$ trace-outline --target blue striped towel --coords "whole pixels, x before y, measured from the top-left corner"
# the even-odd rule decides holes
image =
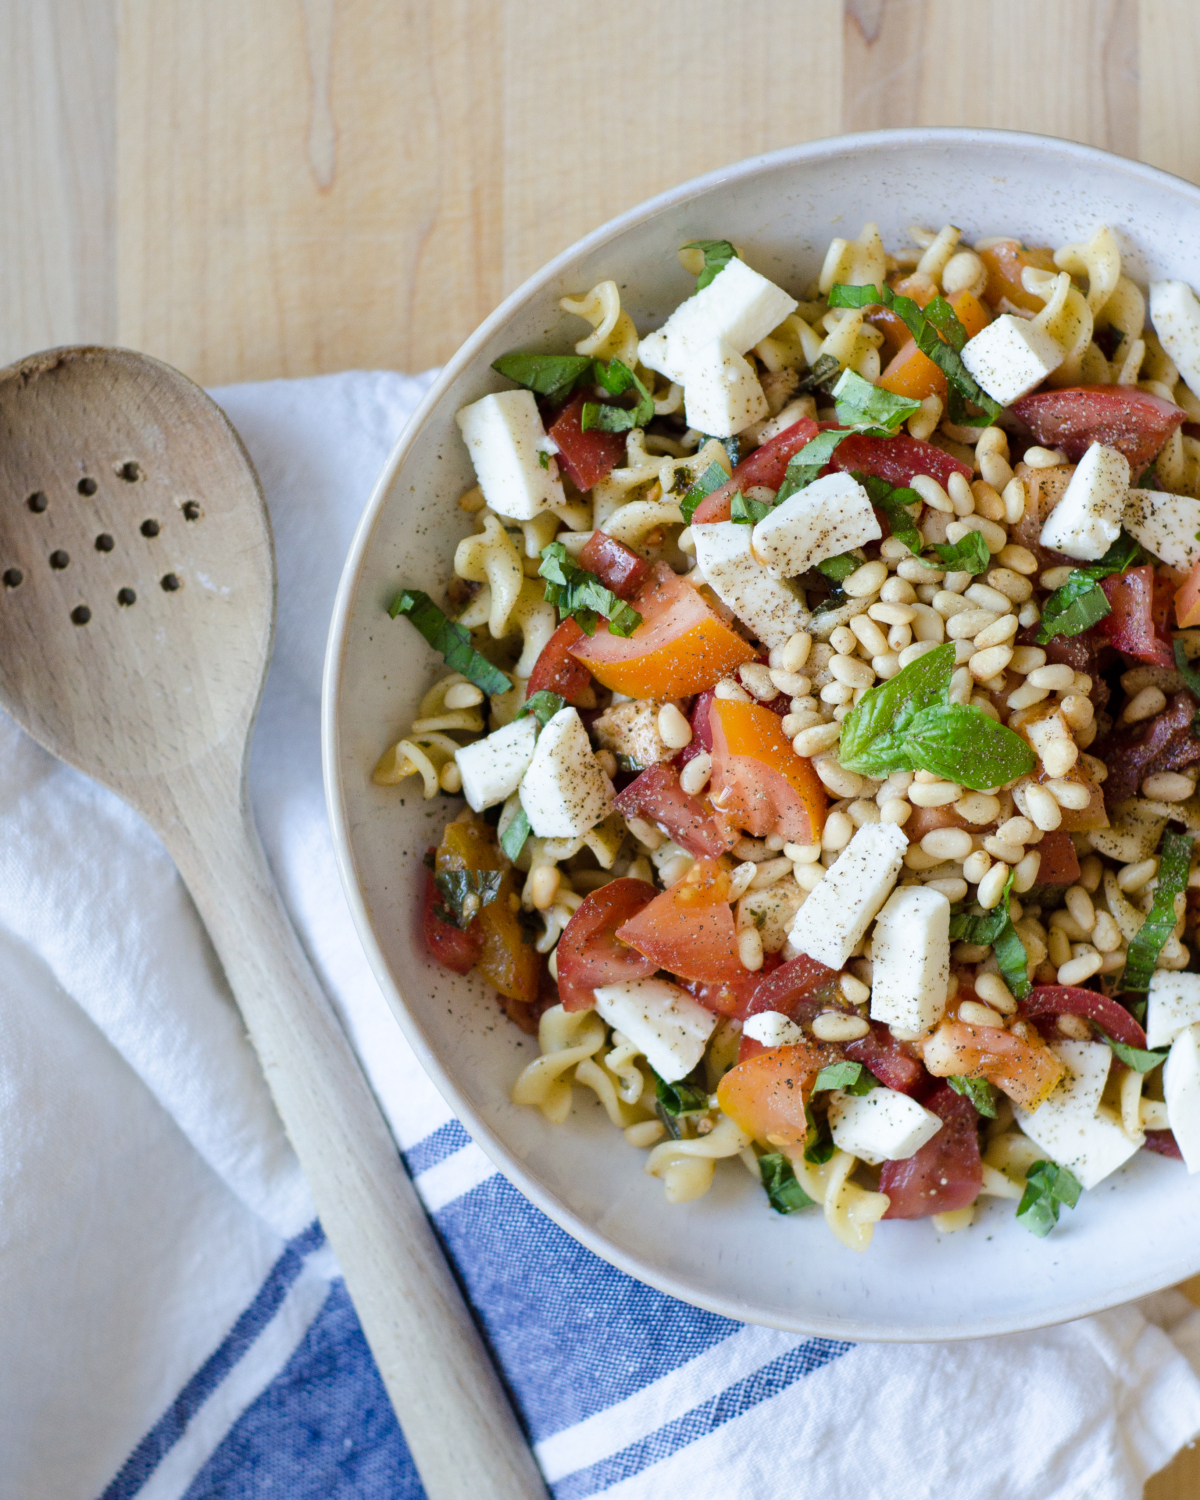
[[[0,1449],[0,1494],[7,1500],[414,1500],[422,1489],[205,937],[162,847],[120,803],[49,758],[3,718],[0,785]],[[956,1496],[958,1500],[1136,1500],[1144,1480],[1200,1429],[1200,1315],[1176,1292],[1058,1329],[961,1345],[859,1346],[735,1324],[637,1284],[573,1242],[500,1178],[421,1072],[387,1010],[355,938],[335,873],[321,791],[317,709],[325,625],[352,529],[395,436],[432,378],[362,373],[219,390],[263,477],[276,528],[281,589],[277,646],[253,753],[252,786],[258,819],[290,912],[367,1065],[415,1180],[504,1372],[556,1500],[762,1500]]]

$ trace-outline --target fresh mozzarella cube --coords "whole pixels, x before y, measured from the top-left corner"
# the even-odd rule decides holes
[[[1099,1106],[1113,1055],[1105,1043],[1085,1041],[1063,1041],[1051,1046],[1067,1071],[1046,1100],[1033,1114],[1014,1104],[1014,1111],[1020,1128],[1052,1160],[1070,1170],[1086,1190],[1092,1188],[1120,1166],[1139,1149],[1140,1141],[1127,1138],[1114,1114]]]
[[[1052,336],[1033,322],[1010,314],[1002,314],[967,342],[961,352],[963,364],[987,394],[1002,405],[1008,405],[1030,392],[1062,363],[1065,353]]]
[[[872,973],[871,1018],[916,1033],[928,1031],[941,1020],[946,1006],[949,976],[949,937],[950,903],[944,894],[923,886],[906,886],[895,889],[877,916],[872,938]]]
[[[857,830],[852,839],[799,909],[789,937],[793,947],[834,969],[841,969],[858,947],[870,923],[884,903],[896,881],[909,842],[901,829],[894,824],[868,823]]]
[[[1163,1086],[1169,1126],[1174,1135],[1190,1175],[1200,1171],[1200,1024],[1191,1024],[1183,1029],[1173,1041],[1163,1071]]]
[[[1050,514],[1040,533],[1041,545],[1080,560],[1095,561],[1102,557],[1119,535],[1129,493],[1130,467],[1127,457],[1117,450],[1094,442],[1077,465],[1061,498]]]
[[[771,575],[751,554],[751,525],[729,521],[694,525],[692,530],[696,559],[701,575],[717,595],[752,632],[770,648],[784,645],[791,635],[808,627],[811,621],[804,601],[793,586]]]
[[[850,474],[839,472],[824,476],[783,501],[753,527],[751,545],[754,557],[777,578],[795,577],[826,558],[836,556],[883,536],[866,490]]]
[[[885,1161],[909,1159],[943,1127],[941,1118],[904,1094],[885,1087],[878,1087],[861,1096],[838,1092],[831,1095],[828,1113],[834,1144],[840,1149],[872,1165]]]
[[[462,777],[462,791],[470,807],[478,812],[504,801],[518,788],[534,754],[537,731],[537,722],[531,715],[516,720],[491,734],[456,751],[455,760]]]
[[[1153,1050],[1169,1046],[1184,1029],[1200,1021],[1200,975],[1159,970],[1152,975],[1149,988],[1146,1022],[1147,1046]]]
[[[657,1074],[667,1082],[675,1082],[687,1076],[701,1060],[708,1040],[717,1023],[718,1016],[694,1000],[676,985],[663,980],[649,978],[597,986],[595,990],[596,1010],[609,1025],[624,1034],[644,1055]]]
[[[530,520],[541,511],[566,503],[561,482],[554,467],[543,468],[538,454],[547,450],[548,439],[531,390],[513,390],[489,395],[459,411],[456,418],[469,451],[481,489],[490,508],[498,514],[517,520]]]
[[[687,367],[685,391],[685,414],[688,425],[694,429],[721,438],[728,437],[769,416],[769,407],[756,373],[746,358],[725,341],[718,339],[697,352]]]
[[[1200,501],[1189,496],[1172,494],[1160,491],[1131,488],[1128,492],[1124,513],[1124,526],[1145,547],[1164,562],[1181,571],[1189,571],[1200,557]]]
[[[767,1011],[754,1014],[745,1021],[742,1030],[742,1035],[758,1042],[767,1049],[800,1043],[804,1040],[803,1030],[781,1012]]]
[[[1200,394],[1200,302],[1190,286],[1181,280],[1150,283],[1150,313],[1155,331],[1165,351],[1177,367],[1181,376],[1193,393]]]
[[[614,788],[592,751],[588,735],[575,708],[563,708],[550,719],[537,737],[536,747],[520,784],[522,803],[534,834],[539,837],[574,838],[589,832],[610,810]]]
[[[640,342],[638,354],[640,362],[683,385],[689,377],[689,368],[696,353],[719,338],[742,355],[769,334],[799,305],[792,297],[738,259],[732,259],[711,282],[680,305],[660,330]]]

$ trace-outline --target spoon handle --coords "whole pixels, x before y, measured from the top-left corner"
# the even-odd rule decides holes
[[[284,913],[246,800],[215,805],[212,788],[175,786],[176,816],[164,833],[219,955],[285,1126],[309,1183],[321,1218],[429,1500],[545,1500],[545,1485],[351,1046]]]

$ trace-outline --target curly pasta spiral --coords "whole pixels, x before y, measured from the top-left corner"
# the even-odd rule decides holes
[[[571,1081],[566,1075],[580,1063],[598,1051],[606,1039],[606,1029],[603,1022],[593,1011],[567,1012],[560,1006],[553,1006],[544,1013],[539,1023],[538,1040],[543,1054],[523,1069],[514,1086],[511,1097],[514,1103],[538,1107],[551,1123],[562,1123],[570,1112],[572,1097]]]
[[[583,295],[560,298],[560,307],[567,312],[585,319],[593,325],[593,333],[575,344],[575,353],[608,361],[617,358],[632,371],[637,359],[638,334],[631,318],[621,309],[620,294],[615,282],[607,279]]]
[[[644,1167],[646,1174],[663,1179],[666,1201],[673,1204],[690,1201],[704,1195],[712,1186],[716,1160],[737,1155],[749,1146],[751,1138],[732,1119],[722,1115],[710,1134],[693,1139],[664,1142],[653,1149]]]

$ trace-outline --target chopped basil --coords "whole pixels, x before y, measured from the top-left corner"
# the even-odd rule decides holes
[[[514,717],[518,719],[530,715],[535,717],[540,727],[544,727],[549,720],[566,706],[565,700],[560,694],[542,688],[530,696]]]
[[[606,588],[594,574],[580,567],[561,543],[553,542],[542,549],[539,575],[546,579],[545,599],[555,605],[563,618],[573,617],[588,636],[594,635],[599,616],[607,618],[610,634],[629,637],[642,621],[641,614]]]
[[[552,401],[565,398],[581,380],[590,375],[596,362],[592,358],[578,355],[554,355],[511,352],[493,362],[492,368],[516,383]]]
[[[1151,909],[1144,922],[1129,944],[1122,983],[1125,991],[1147,991],[1160,953],[1176,924],[1175,897],[1186,890],[1192,850],[1192,835],[1169,831],[1164,834],[1157,880]]]
[[[538,452],[538,460],[540,468],[548,470],[550,461],[550,455],[548,451],[541,448]]]
[[[1148,1073],[1165,1061],[1168,1055],[1168,1050],[1143,1050],[1118,1041],[1106,1033],[1100,1027],[1101,1036],[1119,1060],[1132,1070],[1143,1074]]]
[[[1042,1159],[1032,1164],[1026,1173],[1026,1187],[1017,1209],[1016,1218],[1018,1223],[1040,1238],[1046,1236],[1058,1221],[1061,1204],[1074,1208],[1081,1192],[1081,1184],[1068,1169]]]
[[[1024,998],[1032,988],[1028,973],[1028,954],[1021,939],[1009,917],[992,946],[1001,975],[1012,994],[1018,999]]]
[[[878,435],[894,435],[908,418],[921,410],[921,403],[875,386],[851,369],[846,369],[833,389],[838,421],[847,426],[876,429]]]
[[[772,503],[747,498],[742,492],[736,492],[732,500],[730,518],[733,522],[741,524],[756,524],[770,514],[774,507]]]
[[[806,1116],[808,1128],[804,1150],[805,1160],[811,1164],[820,1165],[829,1161],[835,1149],[830,1127],[827,1118],[817,1121],[811,1107],[806,1106]]]
[[[840,584],[863,565],[862,559],[849,552],[821,560],[816,565],[817,571],[836,584]]]
[[[699,240],[683,244],[680,249],[698,249],[704,253],[704,267],[697,279],[695,290],[697,292],[709,285],[731,260],[738,257],[734,247],[728,240]]]
[[[874,1076],[859,1062],[844,1060],[821,1068],[813,1087],[813,1093],[829,1090],[840,1090],[856,1095],[864,1095],[878,1086]]]
[[[1028,975],[1028,954],[1011,921],[1010,910],[1011,889],[1014,877],[1010,872],[999,903],[989,911],[956,911],[951,915],[950,940],[993,947],[1002,977],[1015,997],[1020,999],[1029,993],[1031,987]]]
[[[488,870],[463,870],[436,873],[435,882],[447,905],[435,907],[435,914],[462,929],[467,928],[483,907],[498,899],[503,872]]]
[[[778,505],[813,482],[830,461],[833,453],[842,441],[852,434],[849,430],[826,429],[813,438],[791,458],[787,466],[783,482],[775,497],[775,504]]]
[[[985,1078],[975,1078],[958,1075],[950,1075],[946,1081],[955,1092],[968,1098],[975,1107],[979,1114],[991,1118],[997,1118],[996,1091],[993,1085]]]
[[[500,846],[509,859],[515,862],[519,856],[531,831],[531,826],[525,810],[521,806],[499,839]]]
[[[907,725],[904,736],[906,757],[913,763],[896,769],[925,769],[948,781],[957,781],[976,790],[1005,785],[1033,771],[1038,761],[1024,738],[971,705],[945,704],[921,712]]]
[[[1185,685],[1197,700],[1197,710],[1192,722],[1192,735],[1200,738],[1200,675],[1187,659],[1183,642],[1177,635],[1173,643],[1173,653],[1177,670],[1183,679]]]
[[[854,471],[852,476],[867,492],[872,504],[886,514],[892,535],[902,542],[915,555],[919,555],[925,544],[909,507],[922,504],[922,499],[918,492],[910,488],[893,486],[880,476]]]
[[[685,523],[690,524],[697,508],[702,500],[725,484],[729,477],[720,463],[714,461],[708,467],[693,483],[680,500],[679,504]]]
[[[655,1073],[657,1103],[665,1111],[672,1116],[700,1113],[707,1113],[710,1107],[708,1091],[697,1084],[684,1080],[670,1084]]]
[[[1086,630],[1110,613],[1111,607],[1099,584],[1102,579],[1125,571],[1137,563],[1141,550],[1136,540],[1123,531],[1100,560],[1093,564],[1073,569],[1066,582],[1052,593],[1043,606],[1037,642],[1044,645],[1055,636],[1073,636]]]
[[[915,769],[890,764],[903,750],[903,729],[923,710],[945,702],[954,668],[955,649],[951,642],[921,656],[883,684],[866,692],[860,701],[844,719],[837,757],[846,769],[873,776],[878,765],[880,777],[889,775],[893,769]]]
[[[726,438],[719,439],[727,455],[732,469],[737,467],[741,456],[741,440],[736,434]]]
[[[991,558],[987,543],[979,531],[971,530],[956,543],[936,543],[932,546],[945,571],[965,571],[975,574],[983,573],[990,565]]]
[[[504,694],[511,690],[512,684],[508,677],[471,646],[469,633],[465,627],[450,620],[424,591],[404,589],[395,597],[388,611],[392,619],[405,614],[433,648],[441,653],[447,665],[460,673],[483,692],[490,694]]]
[[[788,1159],[780,1151],[761,1156],[759,1166],[762,1182],[771,1206],[780,1214],[788,1214],[814,1205],[815,1201],[802,1188]]]
[[[621,395],[633,387],[639,399],[633,409],[590,402],[583,403],[580,423],[581,429],[585,431],[593,429],[615,433],[646,426],[654,415],[654,403],[652,397],[640,379],[619,360],[613,359],[607,367],[600,360],[594,361],[597,381],[611,394]]]
[[[840,377],[842,368],[837,358],[829,354],[822,354],[801,379],[796,389],[798,393],[809,393],[818,390],[828,393]]]

